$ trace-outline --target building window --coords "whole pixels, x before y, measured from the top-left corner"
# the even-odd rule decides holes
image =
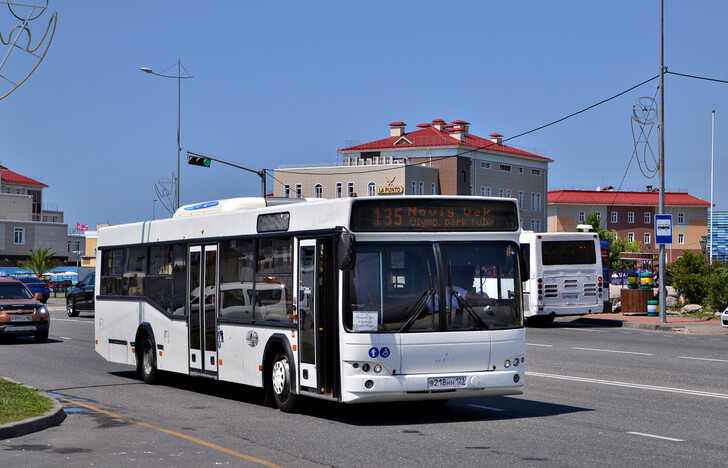
[[[68,253],[72,253],[72,245],[71,241],[68,241],[67,244],[67,251]]]
[[[491,196],[491,189],[492,188],[488,187],[481,186],[480,191],[481,196]]]
[[[336,198],[342,198],[343,194],[342,195],[343,187],[343,186],[341,182],[337,182],[336,185]]]
[[[601,212],[598,211],[596,212],[595,213],[597,220],[601,221]]]
[[[511,189],[507,189],[506,192],[506,197],[511,198],[512,196],[512,191]]]
[[[290,185],[286,184],[284,186],[284,197],[286,198],[290,198],[291,194],[291,189]]]
[[[541,176],[541,170],[539,169],[532,169],[531,172],[532,175],[535,176]]]
[[[586,215],[584,211],[580,211],[579,214],[579,221],[580,223],[584,223],[585,221]]]
[[[437,193],[437,185],[434,183],[432,183],[431,186],[431,193],[432,195],[436,195]]]
[[[628,241],[630,242],[634,242],[634,232],[628,232],[627,237]]]
[[[649,232],[645,232],[644,235],[644,244],[651,244],[651,233]]]
[[[684,235],[683,233],[679,233],[678,236],[678,244],[684,244]]]
[[[677,223],[679,224],[683,224],[685,223],[684,218],[684,213],[678,213],[677,219]]]
[[[532,219],[531,222],[531,230],[535,232],[540,232],[541,230],[541,220],[537,219]]]
[[[617,223],[618,221],[618,212],[611,212],[611,223]]]
[[[348,197],[355,197],[354,184],[353,182],[349,182],[348,185]]]
[[[499,189],[499,197],[504,197],[504,189]]]
[[[518,170],[519,174],[523,174],[524,173],[524,169],[523,167],[519,167]]]
[[[317,198],[323,198],[323,188],[321,184],[316,184],[314,188],[314,196]]]
[[[368,184],[367,193],[369,197],[372,197],[376,195],[376,186],[375,182],[369,182]]]
[[[645,212],[644,215],[644,223],[647,224],[651,224],[651,213],[649,212]]]
[[[491,163],[489,162],[481,162],[481,169],[491,169]]]
[[[57,215],[53,215],[55,216],[52,216],[52,222],[56,223],[59,222],[59,217]]]
[[[416,181],[412,181],[411,184],[411,193],[412,195],[416,195],[417,193],[417,183]]]
[[[542,207],[541,206],[541,193],[532,193],[531,196],[531,210],[536,211],[541,211]]]
[[[77,252],[81,252],[81,247],[80,249],[81,244],[80,241],[76,241],[75,243],[74,241],[74,251]]]
[[[634,212],[628,212],[627,215],[627,222],[631,224],[632,223],[634,223]]]
[[[296,184],[295,187],[295,194],[296,198],[302,198],[302,188],[301,184]]]
[[[14,230],[14,244],[19,245],[25,244],[25,228],[19,227],[15,227]]]
[[[523,191],[519,191],[518,194],[518,203],[519,209],[523,210],[524,208],[524,193]]]
[[[511,165],[500,164],[502,165],[499,166],[500,171],[507,172],[511,172],[512,170],[512,169]]]
[[[464,183],[466,182],[466,171],[463,170],[461,173],[461,182]]]
[[[424,182],[420,181],[422,182],[419,182],[419,193],[420,195],[424,195]],[[472,188],[471,190],[471,195],[472,193]]]

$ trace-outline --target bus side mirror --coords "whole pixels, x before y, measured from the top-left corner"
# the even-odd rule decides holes
[[[338,266],[341,271],[349,271],[353,270],[356,262],[356,257],[355,236],[342,227],[338,237],[337,248]]]

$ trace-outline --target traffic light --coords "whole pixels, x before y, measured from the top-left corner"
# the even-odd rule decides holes
[[[210,167],[211,164],[211,160],[205,157],[191,156],[188,155],[188,164],[206,167]]]

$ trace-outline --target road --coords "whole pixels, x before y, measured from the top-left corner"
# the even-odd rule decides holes
[[[59,426],[22,437],[0,441],[1,464],[20,466],[128,466],[133,464],[163,466],[403,466],[603,466],[726,466],[725,436],[728,432],[728,335],[686,335],[562,323],[550,328],[528,328],[526,390],[523,396],[459,400],[440,407],[421,404],[395,405],[340,405],[310,400],[298,414],[285,414],[262,405],[260,392],[246,387],[179,376],[167,376],[163,384],[151,386],[136,380],[131,367],[107,363],[93,352],[93,314],[68,319],[61,303],[51,300],[52,322],[49,343],[39,344],[24,338],[1,343],[0,375],[50,392],[61,401],[69,417]]]

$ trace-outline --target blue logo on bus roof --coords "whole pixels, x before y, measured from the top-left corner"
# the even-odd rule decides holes
[[[196,210],[213,207],[219,205],[219,201],[210,201],[212,202],[206,202],[191,206],[185,207],[184,206],[184,210],[189,211]]]

